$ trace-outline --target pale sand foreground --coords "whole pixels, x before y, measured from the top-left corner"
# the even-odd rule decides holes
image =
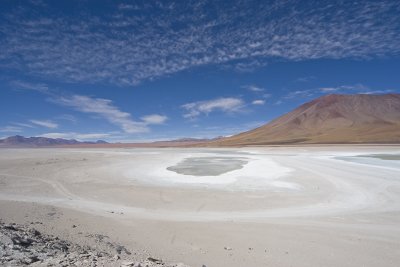
[[[40,221],[39,230],[82,244],[95,245],[89,234],[101,234],[135,252],[140,256],[149,255],[173,262],[183,262],[192,266],[222,267],[227,266],[400,266],[400,166],[398,162],[371,158],[358,163],[336,159],[335,156],[348,156],[362,154],[400,154],[400,146],[329,146],[325,147],[292,147],[225,149],[0,149],[0,219],[6,222],[26,223]],[[189,176],[175,173],[165,169],[189,157],[202,158],[214,156],[247,158],[248,162],[240,169],[216,176]]]

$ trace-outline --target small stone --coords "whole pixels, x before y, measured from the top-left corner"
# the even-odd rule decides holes
[[[224,249],[229,251],[233,249],[232,248],[227,246],[225,247],[224,248]]]
[[[161,263],[162,261],[162,260],[150,257],[148,257],[147,260],[148,260],[155,263]]]
[[[30,263],[33,263],[39,261],[39,260],[38,256],[34,255],[33,255],[29,257],[30,261]]]
[[[116,260],[120,259],[119,255],[114,255],[113,259]]]
[[[127,267],[134,266],[135,262],[129,261],[123,261],[121,264],[122,267]]]
[[[9,230],[17,231],[18,229],[12,225],[4,225],[3,228]]]
[[[42,234],[40,232],[35,229],[31,229],[30,228],[29,233],[36,237],[40,236]]]
[[[14,245],[20,245],[26,247],[31,245],[33,241],[34,240],[32,240],[28,238],[22,238],[18,236],[14,236],[16,237],[12,237],[11,239]]]

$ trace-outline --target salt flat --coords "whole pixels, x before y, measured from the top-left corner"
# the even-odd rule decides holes
[[[134,250],[144,251],[170,261],[181,261],[193,266],[332,266],[398,266],[400,261],[400,166],[399,162],[400,146],[302,146],[298,147],[264,147],[221,149],[204,148],[128,149],[0,149],[0,216],[2,220],[22,223],[39,220],[43,221],[43,230],[79,242],[89,242],[82,234],[104,234]],[[78,225],[77,229],[70,229],[72,224]]]

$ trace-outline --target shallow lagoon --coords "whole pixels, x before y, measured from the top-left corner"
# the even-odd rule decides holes
[[[217,176],[225,173],[243,168],[244,165],[248,163],[248,159],[244,158],[224,157],[194,157],[190,158],[187,158],[177,164],[166,169],[175,172],[179,174],[187,175],[200,176]]]
[[[343,160],[355,163],[363,164],[367,165],[383,167],[400,169],[400,154],[364,154],[360,155],[350,156],[345,156],[335,157],[336,159]]]
[[[374,154],[370,155],[365,155],[360,157],[369,157],[376,158],[384,160],[400,160],[400,154]]]

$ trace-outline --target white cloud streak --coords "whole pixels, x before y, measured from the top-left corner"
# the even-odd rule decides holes
[[[301,83],[309,82],[316,79],[316,77],[314,76],[303,76],[305,77],[300,77],[295,80],[295,82],[303,82]]]
[[[316,1],[280,0],[259,2],[253,1],[233,1],[228,4],[219,1],[197,0],[189,0],[184,3],[178,1],[167,4],[163,1],[145,1],[133,4],[119,4],[109,7],[106,15],[95,12],[86,13],[89,7],[74,10],[83,10],[73,16],[49,2],[46,6],[33,6],[26,3],[15,4],[14,7],[2,6],[0,13],[0,31],[2,38],[0,45],[0,69],[19,71],[27,75],[43,77],[60,81],[93,83],[100,82],[131,86],[146,80],[151,80],[199,66],[214,64],[231,66],[240,71],[251,71],[275,60],[295,61],[324,58],[338,59],[343,58],[366,58],[396,55],[400,54],[400,36],[398,32],[400,25],[400,1],[343,1],[332,3],[327,0]],[[211,5],[218,12],[210,12]]]
[[[265,104],[265,100],[258,99],[260,100],[256,100],[252,101],[252,104],[255,105],[264,105]]]
[[[168,118],[167,116],[155,114],[150,114],[152,115],[148,115],[141,117],[141,120],[145,123],[150,125],[151,124],[164,124]]]
[[[57,119],[68,121],[75,124],[78,121],[76,117],[72,115],[68,114],[62,114],[64,115],[57,116]]]
[[[9,82],[11,86],[17,89],[31,90],[40,92],[44,93],[48,91],[48,89],[47,85],[40,83],[30,83],[22,81],[16,80],[16,81]]]
[[[122,128],[126,133],[135,133],[148,132],[149,130],[146,123],[137,121],[134,121],[129,113],[121,111],[115,106],[111,100],[99,98],[92,98],[87,96],[79,95],[74,95],[70,96],[62,96],[50,99],[52,102],[72,108],[78,111],[85,113],[95,114],[105,119],[109,122]]]
[[[322,87],[318,89],[320,92],[325,93],[332,93],[348,91],[361,91],[368,92],[369,90],[370,89],[366,86],[361,84],[357,84],[355,85],[345,85],[333,87]]]
[[[395,90],[388,89],[386,90],[373,90],[364,92],[364,94],[385,94],[394,92]]]
[[[214,111],[221,111],[227,113],[233,113],[241,111],[245,104],[243,100],[239,98],[216,98],[218,99],[213,99],[205,101],[200,101],[188,103],[181,106],[187,112],[183,115],[185,119],[186,118],[192,119],[197,117],[202,114],[208,114]]]
[[[255,92],[263,92],[265,89],[261,87],[254,85],[245,85],[241,87],[244,88],[250,91]]]
[[[293,91],[284,96],[283,99],[288,100],[288,99],[301,98],[305,98],[313,96],[316,92],[320,92],[317,90],[311,89],[308,89],[304,90],[299,90]]]
[[[21,127],[11,126],[5,126],[7,127],[0,128],[0,132],[11,133],[17,133],[22,132],[22,131]]]
[[[34,119],[30,120],[30,122],[36,125],[52,129],[58,128],[58,124],[53,122],[49,120],[37,120]]]
[[[30,128],[34,128],[34,126],[30,124],[26,123],[14,122],[12,124],[22,127]]]
[[[299,90],[293,91],[287,94],[275,103],[276,105],[282,104],[285,100],[289,100],[299,98],[307,98],[314,97],[318,96],[322,94],[350,94],[380,94],[391,93],[397,90],[386,89],[380,90],[374,90],[365,85],[361,84],[355,84],[353,85],[342,85],[338,86],[322,87],[311,89]]]

